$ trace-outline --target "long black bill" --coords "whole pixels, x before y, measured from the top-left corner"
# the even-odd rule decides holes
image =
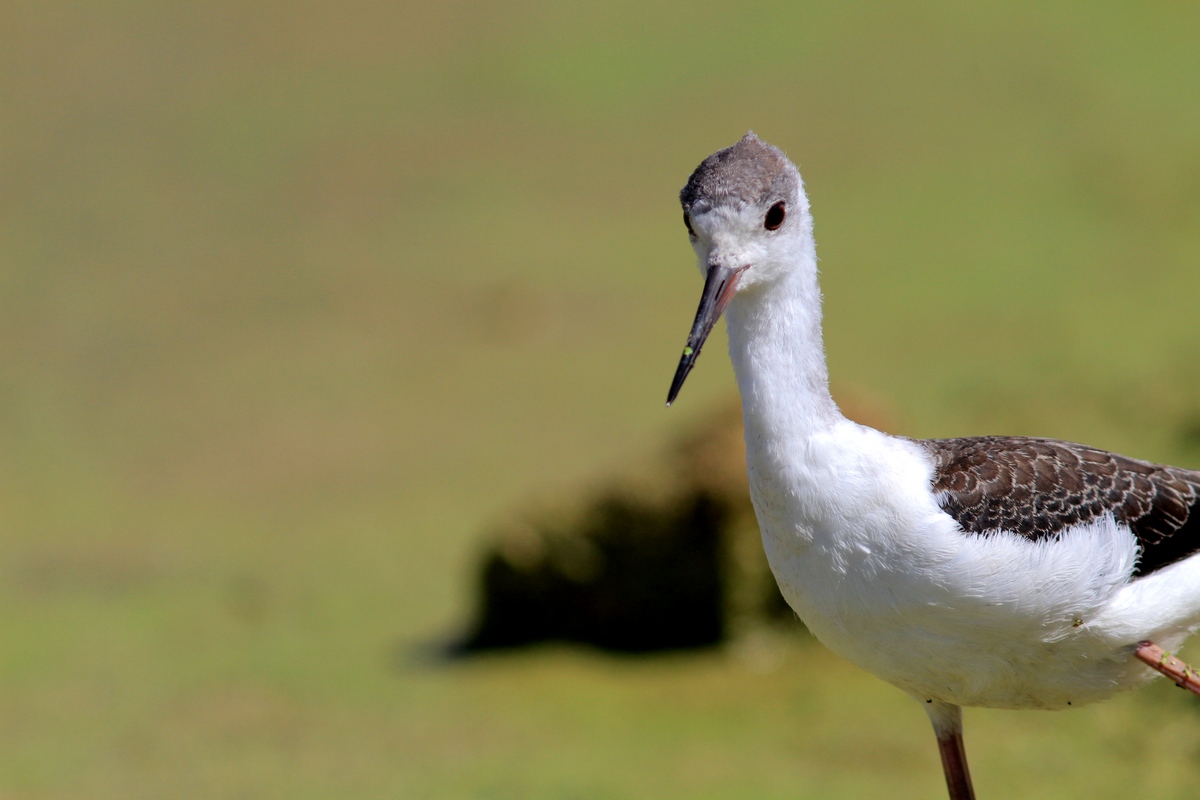
[[[699,305],[693,325],[670,388],[667,400],[668,407],[674,402],[683,384],[695,363],[706,340],[734,293],[738,277],[744,268],[732,268],[713,265],[709,268]]]

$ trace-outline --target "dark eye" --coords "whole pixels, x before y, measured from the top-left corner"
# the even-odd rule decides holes
[[[692,227],[688,213],[685,211],[683,214],[683,220],[687,229],[689,236],[695,237],[695,233]]]
[[[765,217],[764,226],[767,230],[773,231],[779,228],[783,224],[786,214],[786,207],[784,201],[779,201],[770,207]]]

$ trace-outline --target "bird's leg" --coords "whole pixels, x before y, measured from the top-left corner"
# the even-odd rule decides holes
[[[1171,679],[1177,686],[1187,689],[1195,694],[1200,695],[1200,673],[1179,659],[1175,657],[1150,641],[1141,641],[1134,651],[1135,656],[1144,663]]]
[[[962,736],[962,714],[959,706],[934,700],[923,703],[930,718],[936,735],[950,800],[974,800],[975,796],[969,772]]]

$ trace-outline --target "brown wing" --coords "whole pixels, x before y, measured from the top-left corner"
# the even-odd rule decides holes
[[[1047,439],[1011,437],[975,437],[918,441],[932,456],[936,470],[932,487],[942,508],[968,533],[981,533],[1005,530],[1036,540],[1056,535],[1066,528],[1091,521],[1111,512],[1117,522],[1128,525],[1139,542],[1141,553],[1134,575],[1140,577],[1200,551],[1200,472],[1153,464],[1077,444]]]

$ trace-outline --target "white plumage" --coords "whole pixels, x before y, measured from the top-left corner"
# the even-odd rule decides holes
[[[1200,625],[1200,556],[1192,555],[1134,579],[1141,548],[1133,530],[1111,510],[1040,539],[1005,530],[970,534],[945,510],[947,498],[934,490],[937,461],[921,442],[887,435],[845,419],[830,396],[821,330],[821,297],[809,206],[798,171],[781,153],[751,135],[704,161],[682,193],[685,219],[707,286],[668,401],[673,400],[717,317],[727,309],[730,353],[743,403],[750,486],[767,556],[784,597],[811,631],[836,653],[907,692],[927,708],[944,751],[961,746],[959,706],[1055,709],[1098,701],[1155,675],[1132,656],[1134,646],[1146,638],[1172,649]],[[971,797],[964,757],[959,783],[945,761],[952,797]]]

